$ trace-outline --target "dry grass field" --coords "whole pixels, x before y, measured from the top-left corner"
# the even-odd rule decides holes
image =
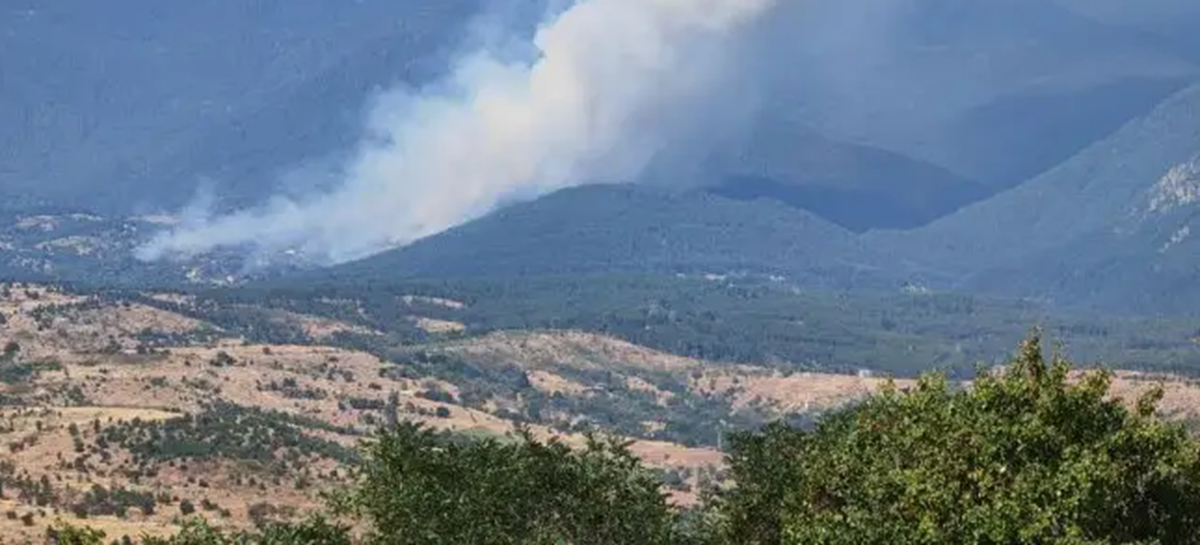
[[[375,334],[359,325],[275,310],[270,317],[301,328],[315,344],[257,345],[200,320],[144,304],[106,301],[66,294],[42,286],[0,285],[0,401],[0,529],[1,543],[37,538],[56,519],[75,521],[83,517],[112,536],[169,533],[187,513],[201,514],[221,525],[245,528],[261,517],[293,517],[320,506],[319,493],[350,478],[345,457],[384,420],[390,396],[396,396],[398,417],[444,431],[502,438],[518,429],[507,411],[526,400],[497,398],[472,407],[458,402],[466,385],[430,376],[406,378],[397,365],[370,354],[319,344],[339,332]],[[757,411],[774,415],[831,409],[871,394],[887,381],[882,378],[814,373],[785,374],[762,366],[716,364],[671,355],[599,335],[571,332],[529,331],[432,341],[424,350],[503,368],[515,367],[526,375],[529,387],[551,399],[568,398],[612,405],[636,398],[662,408],[708,399],[724,399],[732,411]],[[658,440],[634,439],[629,447],[651,467],[686,473],[689,487],[669,491],[678,503],[692,502],[701,474],[710,474],[723,463],[718,450]],[[1157,383],[1165,386],[1162,413],[1176,419],[1200,418],[1200,382],[1118,371],[1113,394],[1130,400]],[[555,426],[535,424],[526,426],[536,437],[581,445],[584,435]],[[435,334],[460,332],[462,325],[414,316],[414,323]],[[155,301],[186,306],[194,300],[180,295],[145,294]],[[665,429],[671,422],[650,419],[641,424],[648,433]],[[404,302],[455,307],[460,301],[411,299]],[[147,346],[147,335],[175,339],[170,346]],[[609,397],[614,383],[630,398]],[[563,420],[577,421],[590,415],[563,413]],[[591,381],[600,374],[613,381],[599,385]]]

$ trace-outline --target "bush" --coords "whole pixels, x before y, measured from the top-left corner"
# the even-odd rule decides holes
[[[585,448],[576,451],[558,442],[540,443],[527,434],[518,442],[476,441],[454,441],[412,424],[383,433],[366,448],[366,459],[361,469],[362,479],[350,496],[350,503],[371,522],[371,535],[381,543],[400,544],[471,543],[638,543],[650,545],[671,541],[676,517],[659,489],[659,482],[622,443],[591,438]]]
[[[913,391],[901,392],[892,387],[856,406],[821,421],[812,433],[777,427],[735,438],[730,456],[731,477],[739,485],[719,500],[719,533],[730,543],[818,543],[843,544],[938,543],[1199,543],[1200,534],[1200,446],[1179,426],[1163,423],[1153,416],[1160,389],[1139,400],[1134,412],[1109,397],[1110,374],[1095,371],[1078,381],[1068,381],[1069,365],[1060,358],[1046,364],[1037,336],[1027,340],[1015,361],[1003,372],[981,375],[969,389],[952,389],[942,376],[926,376]]]
[[[46,530],[46,534],[48,541],[60,545],[103,545],[105,542],[106,533],[100,530],[88,528],[75,527],[62,522],[58,521]]]

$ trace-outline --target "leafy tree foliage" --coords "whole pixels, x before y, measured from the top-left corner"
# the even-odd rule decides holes
[[[178,533],[170,537],[143,536],[137,541],[143,545],[348,545],[352,543],[348,529],[318,516],[295,524],[274,523],[254,534],[229,532],[216,528],[200,517],[186,520]],[[59,521],[47,530],[48,540],[57,545],[104,545],[108,536],[104,531],[90,528],[73,526]]]
[[[372,542],[382,544],[488,543],[493,544],[601,544],[630,543],[659,544],[672,542],[676,516],[668,505],[653,473],[645,470],[624,443],[592,437],[584,448],[574,450],[559,441],[539,442],[525,432],[521,441],[447,441],[430,431],[410,424],[383,434],[367,446],[359,486],[343,501],[370,522]]]
[[[718,532],[730,543],[1030,543],[1200,543],[1200,447],[1181,427],[1160,422],[1153,416],[1160,389],[1145,396],[1132,411],[1109,395],[1110,374],[1096,371],[1077,381],[1069,380],[1069,364],[1058,358],[1046,363],[1037,336],[1026,341],[1016,359],[1003,372],[984,374],[968,389],[952,389],[942,377],[928,375],[911,391],[886,390],[859,405],[822,421],[812,433],[775,428],[736,439],[730,459],[732,474],[739,486],[720,500]]]
[[[123,422],[103,429],[100,436],[106,443],[118,445],[130,451],[138,464],[184,458],[256,460],[265,463],[273,463],[285,458],[298,459],[303,456],[323,456],[345,462],[353,462],[356,453],[333,442],[309,437],[299,427],[308,423],[284,414],[220,402],[207,406],[205,412],[160,422],[141,421]]]
[[[59,521],[54,525],[47,529],[47,541],[59,545],[102,545],[107,534],[101,530],[84,527],[76,527]]]
[[[472,279],[306,282],[299,281],[200,291],[195,307],[179,307],[144,296],[136,301],[202,319],[256,341],[266,339],[268,308],[327,317],[386,332],[387,336],[341,333],[327,342],[389,358],[397,345],[421,344],[430,338],[413,324],[413,315],[459,322],[466,326],[465,335],[528,329],[580,330],[600,333],[664,351],[714,361],[773,363],[783,368],[855,372],[861,367],[911,377],[931,368],[948,369],[952,375],[970,376],[975,361],[1000,362],[1020,339],[1020,328],[1032,323],[1046,323],[1047,331],[1070,343],[1076,356],[1089,360],[1133,362],[1163,371],[1196,374],[1200,364],[1192,341],[1198,327],[1194,319],[1116,317],[1046,306],[1027,300],[1009,300],[952,293],[894,293],[891,284],[886,292],[794,291],[795,279],[733,274],[727,277],[606,274],[595,275],[495,277]],[[462,308],[428,303],[408,296],[456,300],[465,304]],[[120,294],[133,300],[138,294]]]

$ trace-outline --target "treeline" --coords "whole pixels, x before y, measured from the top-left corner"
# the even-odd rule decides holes
[[[613,274],[569,277],[500,278],[331,284],[287,282],[195,291],[195,303],[182,304],[159,300],[134,291],[66,286],[71,291],[93,295],[107,302],[133,301],[202,320],[254,342],[277,344],[309,344],[313,342],[298,325],[279,318],[279,310],[325,317],[379,331],[385,335],[340,334],[324,342],[385,357],[396,348],[446,338],[420,330],[413,316],[447,320],[465,324],[465,336],[506,330],[573,329],[609,335],[666,352],[709,360],[773,365],[784,369],[853,372],[863,368],[897,376],[914,376],[933,367],[958,378],[970,378],[977,362],[999,363],[1019,336],[1013,333],[1035,322],[1062,341],[1081,360],[1117,362],[1124,368],[1200,376],[1200,362],[1194,339],[1200,337],[1200,321],[1186,318],[1111,317],[1053,308],[1039,303],[951,293],[898,292],[884,293],[848,293],[794,290],[786,279],[754,277],[685,277]],[[464,302],[462,307],[437,304],[438,299]],[[196,332],[194,341],[203,341],[204,332]]]
[[[857,293],[795,290],[786,279],[754,277],[611,275],[503,278],[372,283],[285,283],[202,291],[194,309],[174,309],[264,342],[295,342],[297,333],[270,321],[266,309],[278,309],[332,318],[386,333],[386,337],[346,335],[335,339],[343,347],[383,354],[395,345],[424,343],[432,337],[414,325],[413,315],[464,323],[466,336],[504,330],[574,329],[604,334],[676,354],[709,360],[776,365],[781,368],[849,372],[864,368],[900,376],[915,376],[933,366],[960,378],[972,375],[977,362],[1000,362],[1020,335],[1013,333],[1036,322],[1067,345],[1081,360],[1120,362],[1122,366],[1193,374],[1200,373],[1200,361],[1192,341],[1200,331],[1200,322],[1186,319],[1116,318],[1052,308],[1037,303],[958,294],[921,292]],[[435,298],[465,302],[462,307],[437,304]],[[146,304],[165,305],[152,299]]]
[[[889,388],[857,405],[822,418],[810,431],[776,425],[732,437],[727,457],[730,483],[706,489],[697,508],[673,508],[655,475],[619,442],[594,437],[580,449],[526,437],[516,442],[453,440],[407,424],[382,433],[365,445],[357,483],[333,497],[326,515],[297,523],[266,523],[254,533],[238,537],[195,522],[174,539],[142,541],[158,545],[293,544],[592,544],[701,545],[962,543],[967,544],[1200,544],[1200,441],[1154,415],[1163,390],[1155,388],[1138,400],[1111,399],[1109,374],[1097,372],[1069,381],[1070,364],[1060,359],[1046,360],[1037,337],[1028,339],[1005,370],[981,376],[969,389],[951,387],[943,376],[929,375],[908,391]],[[99,544],[107,537],[75,528],[58,527],[59,544]]]

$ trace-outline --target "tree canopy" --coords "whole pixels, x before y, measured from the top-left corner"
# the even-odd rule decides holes
[[[525,431],[519,441],[449,441],[428,430],[411,425],[404,425],[382,434],[366,447],[367,459],[361,469],[359,485],[348,497],[348,506],[371,523],[370,542],[384,544],[486,543],[491,544],[554,544],[669,543],[676,520],[654,474],[645,469],[624,443],[590,436],[584,448],[573,450],[561,441],[538,442]]]
[[[1002,371],[982,374],[970,387],[954,388],[942,377],[930,374],[909,391],[888,388],[857,406],[826,418],[811,433],[776,427],[735,438],[728,461],[738,486],[719,499],[720,533],[730,543],[1065,543],[1200,543],[1200,448],[1182,427],[1159,420],[1153,413],[1162,389],[1151,390],[1131,411],[1123,401],[1109,396],[1110,374],[1099,370],[1072,378],[1070,364],[1058,357],[1045,362],[1037,336],[1026,340],[1015,360]]]

